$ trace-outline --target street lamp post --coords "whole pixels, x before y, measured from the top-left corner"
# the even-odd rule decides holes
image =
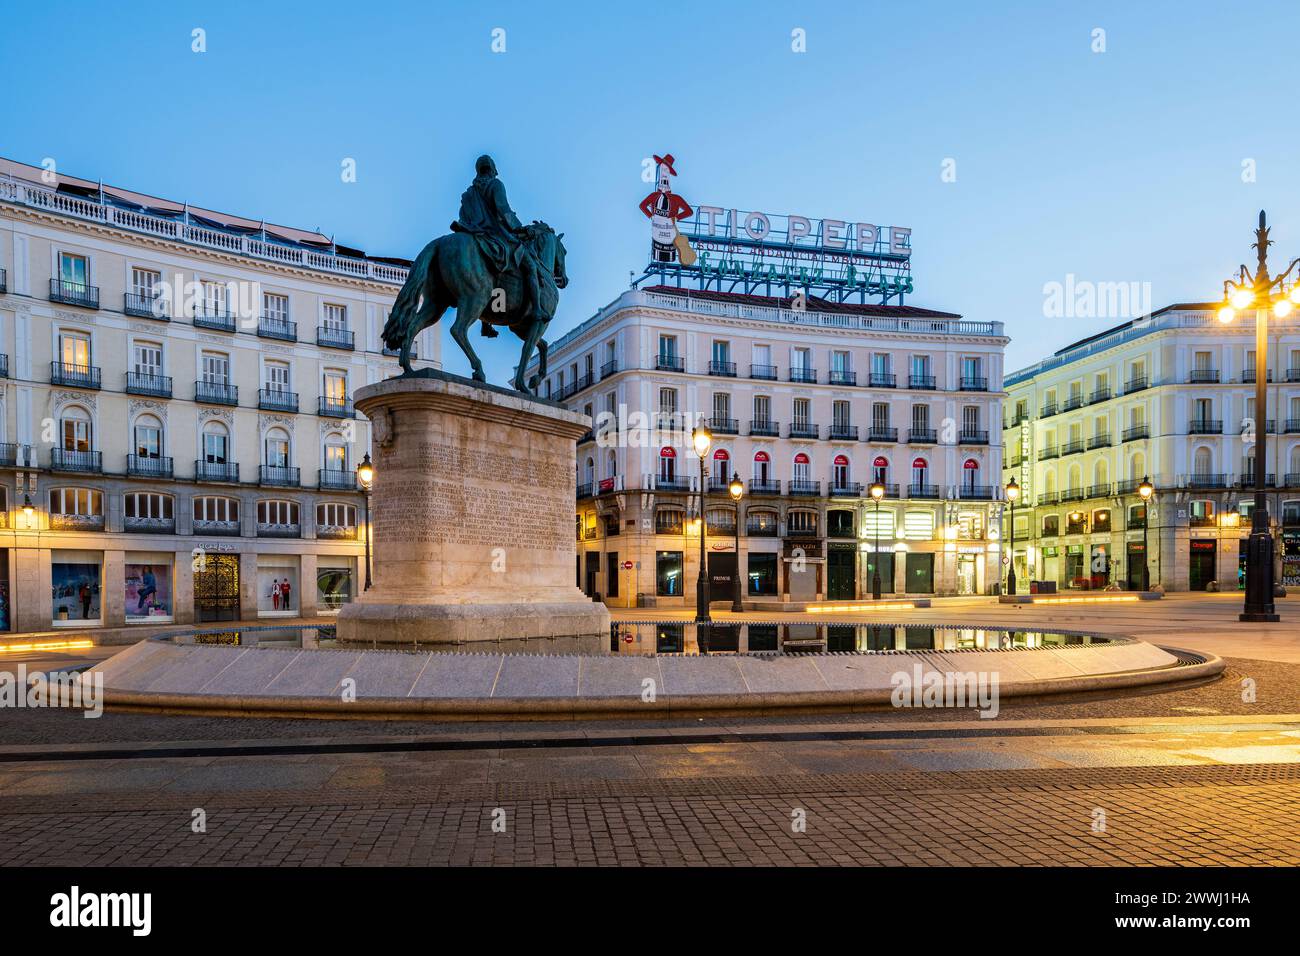
[[[1268,358],[1268,323],[1270,309],[1279,320],[1289,315],[1295,305],[1300,305],[1300,285],[1292,275],[1300,261],[1296,258],[1276,277],[1270,276],[1267,265],[1267,249],[1271,242],[1264,212],[1260,211],[1256,234],[1257,267],[1253,277],[1244,264],[1240,266],[1237,279],[1224,281],[1225,302],[1218,312],[1219,321],[1227,325],[1234,320],[1238,311],[1255,307],[1255,426],[1256,450],[1254,466],[1254,504],[1251,533],[1247,545],[1246,580],[1244,607],[1238,619],[1244,622],[1276,622],[1280,620],[1274,606],[1274,543],[1271,535],[1265,488],[1266,472],[1266,440],[1259,440],[1262,432],[1266,437]],[[1282,289],[1290,277],[1291,281],[1287,292]]]
[[[881,584],[879,564],[880,560],[879,553],[879,523],[880,503],[885,493],[885,486],[879,481],[874,481],[870,487],[869,492],[875,503],[874,538],[873,567],[872,593],[874,602],[881,599]]]
[[[733,577],[733,594],[732,609],[733,613],[743,613],[740,564],[739,531],[740,500],[743,494],[744,486],[737,473],[733,473],[733,477],[729,486],[729,493],[735,505],[735,553],[736,567]]]
[[[371,489],[374,477],[374,468],[367,451],[357,470],[357,479],[362,488],[364,496],[365,552],[365,571],[364,590],[368,591],[371,587],[372,568],[371,563],[371,529],[369,505]]]
[[[700,526],[700,564],[697,578],[696,623],[711,623],[708,597],[705,505],[706,483],[706,467],[705,462],[712,440],[711,432],[706,428],[701,426],[692,430],[692,442],[700,462],[700,486],[699,490],[700,510],[699,514]],[[697,640],[698,644],[704,649],[706,642]]]
[[[1148,537],[1150,501],[1155,490],[1148,476],[1144,477],[1138,488],[1138,493],[1143,502],[1143,565],[1141,583],[1143,592],[1150,590],[1149,573],[1149,548]]]
[[[1008,595],[1015,595],[1017,590],[1017,584],[1014,566],[1014,510],[1016,501],[1019,496],[1020,489],[1014,477],[1005,486],[1005,493],[1010,509],[1008,559],[1008,567],[1006,591]]]

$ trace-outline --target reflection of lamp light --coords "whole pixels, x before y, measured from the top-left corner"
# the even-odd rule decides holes
[[[35,510],[29,494],[25,494],[24,499],[24,503],[22,509],[29,527],[33,522]]]
[[[362,486],[367,489],[371,486],[374,476],[374,468],[368,453],[366,453],[362,462],[357,469],[357,477]]]

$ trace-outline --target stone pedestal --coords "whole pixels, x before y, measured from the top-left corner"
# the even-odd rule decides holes
[[[592,427],[589,418],[552,404],[444,373],[426,371],[360,388],[354,404],[373,421],[375,478],[370,504],[374,535],[372,589],[340,610],[337,633],[341,641],[392,644],[475,644],[485,642],[520,642],[513,647],[535,649],[538,640],[561,639],[567,649],[608,650],[609,614],[603,604],[591,601],[575,585],[574,481],[576,440]]]

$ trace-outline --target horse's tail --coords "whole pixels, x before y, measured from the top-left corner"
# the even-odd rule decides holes
[[[437,252],[435,239],[427,244],[412,265],[405,283],[395,299],[382,333],[383,342],[390,349],[401,348],[409,324],[415,321],[415,315],[421,303],[429,273]]]

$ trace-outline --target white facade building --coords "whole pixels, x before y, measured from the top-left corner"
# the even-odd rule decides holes
[[[811,298],[804,309],[791,308],[792,300],[658,287],[627,292],[552,346],[542,394],[593,416],[594,435],[577,446],[577,583],[589,594],[619,606],[693,606],[699,562],[699,460],[691,446],[691,428],[702,420],[712,432],[704,510],[713,601],[730,601],[733,576],[739,571],[747,604],[859,599],[870,595],[878,533],[882,590],[886,595],[988,593],[997,579],[1001,409],[1004,337],[1000,322],[968,322],[959,316],[915,307],[835,303]],[[726,489],[734,474],[746,485],[738,516]],[[877,519],[867,488],[877,479],[888,488]]]
[[[1054,581],[1061,588],[1139,585],[1143,555],[1148,554],[1151,581],[1171,590],[1238,587],[1254,494],[1253,454],[1260,441],[1266,443],[1270,518],[1282,540],[1282,580],[1300,586],[1300,334],[1295,322],[1276,321],[1271,328],[1268,409],[1261,422],[1254,407],[1255,333],[1253,318],[1245,314],[1226,327],[1216,320],[1217,303],[1172,305],[1061,350],[1053,356],[1007,377],[1006,480],[1014,475],[1023,492],[1016,512],[1015,557],[1018,579]],[[1157,489],[1147,525],[1149,553],[1143,550],[1143,511],[1136,487],[1147,475]]]
[[[0,586],[3,626],[15,631],[303,615],[330,612],[362,587],[361,498],[354,470],[369,446],[369,429],[351,407],[354,389],[396,372],[396,359],[382,351],[379,333],[407,271],[400,260],[380,260],[334,246],[326,236],[211,212],[6,161],[0,163],[0,543]],[[425,364],[438,365],[437,337],[426,334],[418,345]]]

